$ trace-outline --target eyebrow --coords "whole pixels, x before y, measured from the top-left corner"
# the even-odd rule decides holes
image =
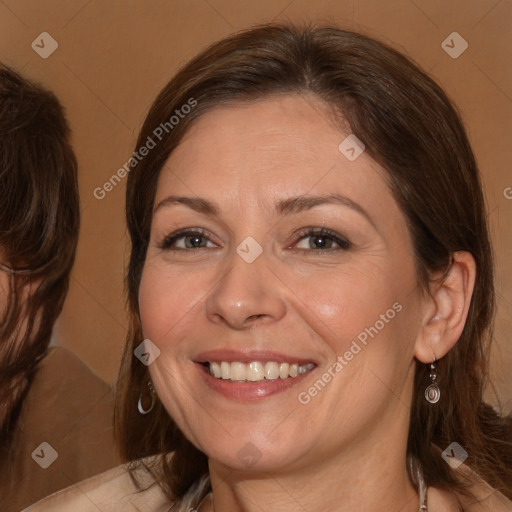
[[[276,212],[283,216],[298,213],[325,204],[339,204],[350,208],[363,216],[375,227],[376,227],[371,217],[365,209],[360,205],[347,197],[337,194],[332,194],[325,196],[314,196],[304,195],[293,197],[279,201],[276,206]],[[201,214],[216,216],[220,217],[220,209],[212,202],[202,198],[196,198],[184,196],[177,196],[171,195],[160,201],[154,209],[154,213],[163,207],[175,204],[182,204]]]
[[[158,204],[154,209],[153,214],[163,207],[175,204],[182,204],[197,212],[207,215],[220,216],[220,210],[211,202],[205,199],[199,198],[195,198],[184,196],[176,196],[172,195],[165,198],[161,201]]]

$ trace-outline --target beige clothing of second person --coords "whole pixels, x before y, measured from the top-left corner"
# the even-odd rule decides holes
[[[138,491],[130,476],[126,465],[122,465],[101,475],[92,478],[53,495],[30,507],[22,512],[168,512],[172,504],[149,474],[142,470],[137,470],[138,477],[145,490]],[[458,496],[464,512],[512,512],[512,501],[508,500],[505,496],[489,487],[486,483],[479,479],[475,479],[472,490],[479,501],[475,502],[466,498]],[[428,491],[429,512],[447,512],[458,508],[446,508],[446,503],[453,503],[458,500],[453,497],[446,499],[446,492],[441,492],[431,487]],[[462,472],[470,470],[462,465]]]
[[[110,387],[100,379],[74,354],[60,346],[50,350],[46,357],[42,360],[26,397],[18,423],[18,434],[15,440],[13,464],[0,474],[0,511],[5,512],[17,512],[48,495],[116,466],[121,462],[116,452],[113,434],[113,395]],[[50,466],[44,467],[55,458]]]

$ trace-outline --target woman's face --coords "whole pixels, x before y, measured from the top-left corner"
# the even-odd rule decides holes
[[[349,133],[334,125],[324,104],[312,96],[274,97],[250,104],[219,108],[199,118],[166,163],[159,177],[148,251],[140,286],[139,298],[144,337],[151,340],[162,352],[148,368],[160,399],[185,435],[213,460],[231,467],[279,471],[296,468],[364,446],[378,449],[378,443],[406,442],[413,373],[413,353],[421,322],[421,294],[417,284],[412,245],[404,217],[386,184],[386,175],[382,168],[348,138]]]

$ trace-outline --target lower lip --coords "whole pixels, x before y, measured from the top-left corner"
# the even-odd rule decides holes
[[[254,382],[240,382],[215,378],[211,376],[202,364],[196,363],[201,377],[208,387],[229,399],[245,402],[259,400],[285,391],[299,384],[307,376],[314,372],[315,368],[303,374],[296,377],[289,377],[285,379],[265,380]]]

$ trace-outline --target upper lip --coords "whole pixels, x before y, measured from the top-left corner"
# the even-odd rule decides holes
[[[302,365],[310,363],[316,364],[313,359],[282,354],[274,351],[258,349],[259,350],[243,350],[221,349],[215,349],[202,352],[194,359],[197,363],[216,362],[239,362],[247,364],[255,361],[262,362],[273,362],[286,363]]]

